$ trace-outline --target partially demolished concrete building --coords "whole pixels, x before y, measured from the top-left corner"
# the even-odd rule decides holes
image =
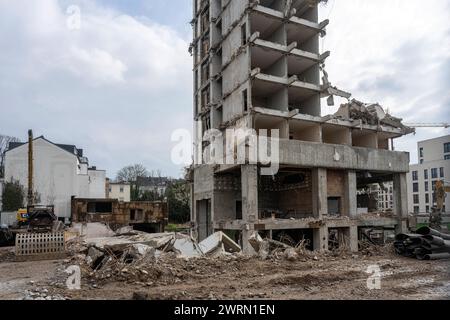
[[[276,239],[309,240],[311,250],[327,250],[330,236],[346,240],[345,244],[353,251],[358,250],[358,238],[363,228],[386,228],[405,232],[407,217],[407,193],[406,174],[409,170],[409,153],[394,151],[393,140],[413,131],[401,124],[401,120],[390,116],[377,104],[369,105],[353,100],[342,106],[335,115],[321,117],[321,98],[327,98],[331,104],[333,95],[350,98],[349,94],[332,87],[323,68],[325,60],[330,53],[319,53],[319,38],[324,35],[328,21],[318,22],[319,0],[194,0],[194,39],[190,49],[194,58],[194,117],[196,128],[195,154],[209,146],[204,137],[206,131],[213,129],[224,133],[226,129],[252,128],[259,135],[267,134],[263,130],[279,129],[279,170],[272,177],[259,174],[264,164],[195,164],[192,171],[192,234],[200,241],[216,231],[224,231],[242,245],[244,252],[253,252],[248,240],[255,230],[262,236]],[[362,208],[358,208],[358,191],[372,184],[392,181],[394,188],[394,209],[392,216],[369,214]]]
[[[122,202],[116,199],[91,199],[77,198],[73,197],[71,200],[71,221],[75,223],[104,223],[115,229],[126,226],[132,226],[137,230],[149,232],[163,232],[168,222],[168,204],[164,201],[140,201]]]

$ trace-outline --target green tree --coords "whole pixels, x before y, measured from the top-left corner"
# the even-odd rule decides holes
[[[22,185],[17,181],[12,181],[10,182],[6,182],[4,186],[3,195],[3,211],[16,211],[24,206],[25,191]]]
[[[140,177],[144,177],[148,176],[148,172],[146,168],[141,164],[137,164],[133,165],[127,166],[121,169],[117,174],[116,180],[119,182],[127,182],[132,183],[136,182],[137,178]]]
[[[185,181],[180,181],[172,183],[167,189],[166,192],[169,210],[169,221],[177,223],[185,223],[190,221],[190,188],[189,184]]]

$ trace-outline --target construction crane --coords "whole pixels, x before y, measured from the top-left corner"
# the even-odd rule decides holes
[[[450,128],[450,124],[446,123],[404,123],[405,126],[415,128]]]

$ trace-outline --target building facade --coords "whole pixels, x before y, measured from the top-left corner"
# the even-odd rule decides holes
[[[320,73],[329,52],[319,53],[319,38],[324,35],[328,21],[318,21],[318,1],[270,1],[194,0],[193,26],[194,34],[191,50],[194,62],[194,106],[193,111],[195,139],[194,146],[195,163],[192,172],[192,200],[191,205],[192,235],[200,241],[219,229],[238,240],[246,253],[253,250],[248,241],[255,230],[265,237],[279,238],[286,234],[296,241],[308,239],[311,249],[324,250],[328,249],[328,237],[337,232],[347,238],[351,250],[358,250],[358,229],[364,226],[390,227],[405,232],[407,215],[407,190],[406,175],[409,169],[409,153],[393,151],[393,140],[412,131],[401,124],[401,120],[390,116],[377,104],[364,104],[354,100],[344,106],[334,115],[321,117],[321,97],[332,103],[332,95],[351,96],[330,85],[326,72]],[[262,161],[252,162],[247,155],[244,163],[204,162],[212,157],[218,158],[212,147],[212,136],[219,134],[226,136],[226,129],[251,131],[251,139],[266,139],[278,134],[279,169],[270,176],[261,173],[267,171],[267,163]],[[358,213],[357,190],[379,182],[393,182],[393,214],[391,218],[370,218]],[[232,153],[241,146],[248,151],[248,139],[237,143],[234,138],[224,143]],[[230,159],[236,160],[233,153]]]
[[[120,183],[109,182],[108,193],[107,198],[110,199],[116,199],[120,202],[130,202],[131,200],[131,187],[129,183],[125,183],[119,182]]]
[[[377,207],[378,211],[383,212],[392,211],[394,207],[393,199],[394,195],[393,190],[393,184],[392,182],[388,182],[381,185],[377,184],[373,186],[372,191],[376,193],[377,197]]]
[[[34,168],[33,185],[34,192],[36,193],[36,203],[44,205],[54,205],[56,216],[67,223],[70,221],[71,213],[71,197],[96,198],[105,198],[105,186],[106,172],[95,167],[89,167],[88,159],[83,156],[83,150],[79,149],[72,145],[55,144],[41,136],[33,140],[33,164]],[[26,193],[28,186],[28,143],[10,143],[8,149],[5,153],[5,181],[19,181],[22,186],[24,186]]]
[[[410,166],[410,172],[408,175],[408,187],[409,191],[408,195],[409,211],[411,213],[419,214],[430,213],[433,207],[436,206],[436,198],[434,193],[436,181],[440,180],[450,184],[450,135],[418,142],[418,155],[419,163]],[[445,203],[446,213],[450,207],[450,197],[446,197]]]

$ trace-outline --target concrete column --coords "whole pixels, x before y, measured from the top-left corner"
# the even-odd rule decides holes
[[[351,218],[355,218],[357,215],[357,185],[356,172],[354,171],[348,171],[345,176],[345,190],[344,209],[345,215],[349,216]]]
[[[312,188],[313,206],[313,210],[314,218],[319,219],[323,219],[323,216],[328,214],[328,205],[327,182],[327,170],[322,168],[314,168],[312,171]]]
[[[257,165],[242,165],[241,169],[242,197],[242,217],[244,222],[246,223],[244,228],[242,231],[242,249],[245,254],[253,254],[255,253],[248,241],[250,236],[254,230],[254,224],[258,218],[258,169]]]
[[[257,165],[242,165],[241,168],[242,197],[242,213],[243,221],[248,222],[255,222],[258,218],[258,170]]]
[[[393,181],[393,187],[394,209],[397,216],[398,222],[396,233],[403,233],[407,232],[408,204],[407,181],[407,173],[400,173],[398,174],[394,174]]]
[[[349,234],[348,234],[350,250],[352,252],[358,252],[359,248],[358,233],[358,227],[356,226],[351,226],[349,229]]]
[[[313,250],[316,251],[327,251],[328,249],[328,229],[325,225],[321,227],[313,230]]]
[[[244,254],[249,255],[254,255],[257,253],[256,252],[250,244],[248,240],[254,231],[254,225],[246,225],[244,229],[242,231],[242,250]]]

